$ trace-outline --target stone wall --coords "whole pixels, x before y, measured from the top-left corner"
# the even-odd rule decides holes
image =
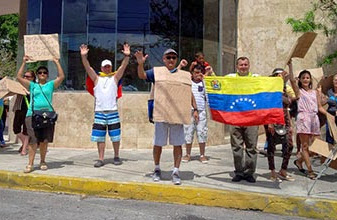
[[[53,105],[59,116],[55,130],[54,143],[49,145],[53,147],[76,148],[96,148],[96,144],[90,141],[91,129],[93,121],[94,111],[94,99],[88,92],[55,92],[53,98]],[[123,96],[118,102],[120,116],[122,129],[121,149],[139,149],[152,148],[152,143],[154,131],[154,125],[148,122],[147,113],[147,105],[148,93],[144,92],[131,93],[123,92]],[[209,120],[209,139],[207,146],[223,144],[228,141],[224,125],[213,121]],[[10,110],[9,121],[10,140],[15,142],[15,136],[12,131],[13,112]],[[107,147],[112,148],[111,142],[107,137]],[[198,144],[193,145],[197,147]]]
[[[250,58],[251,64],[251,70],[262,75],[269,75],[275,67],[285,67],[285,65],[288,54],[296,40],[301,34],[293,33],[290,25],[286,24],[285,20],[289,17],[302,18],[305,12],[311,8],[311,1],[287,0],[265,0],[243,1],[239,1],[238,12],[238,56],[246,56]],[[304,59],[293,59],[294,70],[316,68],[318,60],[328,52],[331,44],[336,44],[336,40],[328,40],[323,34],[319,34]],[[329,75],[336,72],[332,65],[329,67],[324,67],[325,74]]]

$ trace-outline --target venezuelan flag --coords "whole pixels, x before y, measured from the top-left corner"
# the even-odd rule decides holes
[[[239,126],[248,126],[270,124],[284,124],[284,116],[282,103],[283,81],[281,77],[228,77],[210,76],[205,78],[205,85],[212,119],[219,122]]]

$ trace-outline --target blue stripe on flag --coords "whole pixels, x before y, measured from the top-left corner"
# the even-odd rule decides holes
[[[237,95],[215,94],[208,94],[209,105],[211,109],[228,112],[240,112],[245,111],[258,110],[274,108],[282,108],[282,92],[264,92],[256,94],[248,95]]]

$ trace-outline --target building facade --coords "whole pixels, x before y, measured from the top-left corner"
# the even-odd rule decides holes
[[[66,79],[60,89],[53,97],[53,104],[60,117],[56,126],[54,142],[51,146],[58,147],[96,148],[96,144],[90,141],[91,128],[93,121],[94,98],[85,91],[85,84],[86,74],[81,62],[79,48],[81,44],[88,44],[90,49],[88,58],[90,63],[96,71],[100,71],[100,64],[103,59],[111,59],[115,69],[120,65],[123,57],[121,51],[123,42],[129,42],[133,53],[137,50],[143,50],[149,57],[145,67],[146,69],[161,65],[163,51],[168,48],[174,48],[179,54],[180,59],[185,58],[191,63],[194,59],[194,54],[199,51],[203,51],[206,59],[218,75],[234,71],[235,67],[237,36],[237,1],[231,0],[90,0],[20,0],[19,52],[18,66],[21,62],[23,53],[23,36],[27,34],[46,34],[59,33],[61,63],[65,71]],[[119,110],[122,126],[122,133],[121,148],[151,148],[154,128],[147,120],[147,102],[150,85],[137,77],[137,63],[135,58],[131,58],[123,78],[123,96],[118,102]],[[226,136],[227,130],[224,125],[216,122],[209,121],[209,138],[208,145],[218,145],[227,142]],[[55,68],[52,62],[45,62],[50,71],[50,78],[54,78]],[[11,140],[16,137],[11,133]],[[112,147],[109,142],[108,147]]]
[[[63,90],[85,90],[85,72],[80,60],[79,47],[83,43],[89,45],[90,51],[88,59],[96,71],[100,70],[100,61],[104,59],[112,59],[115,70],[120,64],[123,58],[121,51],[124,42],[128,42],[132,47],[132,52],[142,50],[149,55],[145,68],[162,65],[162,54],[165,49],[172,48],[178,51],[180,59],[184,58],[192,62],[196,52],[203,51],[207,60],[219,75],[225,72],[233,71],[236,52],[236,13],[237,1],[229,0],[105,0],[29,0],[21,2],[20,16],[22,25],[20,31],[21,42],[24,34],[47,34],[58,33],[61,51],[61,61],[66,74],[66,79],[63,86]],[[137,78],[136,70],[137,66],[136,59],[132,58],[124,76],[123,85],[126,90],[149,91],[149,84]]]

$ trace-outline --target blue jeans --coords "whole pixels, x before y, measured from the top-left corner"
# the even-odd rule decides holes
[[[4,141],[3,132],[5,127],[3,121],[4,120],[0,120],[0,142],[3,143],[4,143]]]

